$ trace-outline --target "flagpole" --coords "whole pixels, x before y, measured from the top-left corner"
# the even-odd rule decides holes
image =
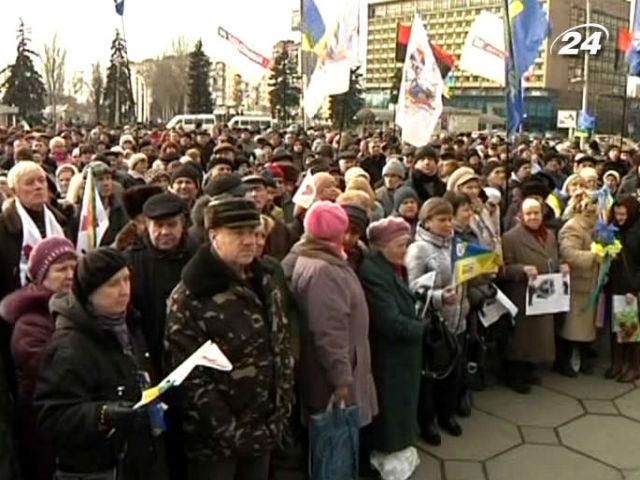
[[[589,75],[590,55],[586,50],[584,53],[583,79],[582,106],[581,104],[583,122],[587,112],[589,89]],[[586,23],[587,25],[585,34],[587,39],[589,37],[589,25],[591,21],[591,5],[590,0],[586,0]],[[580,149],[584,151],[586,140],[586,138],[583,133],[580,140]]]
[[[509,205],[509,192],[508,185],[511,174],[511,164],[509,138],[509,133],[508,129],[509,123],[509,98],[510,94],[509,81],[509,70],[508,62],[510,61],[514,62],[514,52],[512,38],[511,24],[509,12],[509,0],[504,0],[505,18],[505,28],[506,44],[508,51],[508,58],[505,59],[505,113],[505,126],[507,127],[506,138],[506,154],[505,173],[506,179],[504,195],[502,197],[503,208],[501,213],[502,219],[505,216]]]

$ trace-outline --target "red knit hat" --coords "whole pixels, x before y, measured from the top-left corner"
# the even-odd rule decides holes
[[[63,237],[53,236],[40,241],[33,249],[30,254],[28,262],[28,275],[34,284],[41,285],[52,265],[64,258],[77,258],[77,254],[73,245],[69,240]]]
[[[349,226],[349,219],[347,214],[342,207],[334,203],[327,201],[321,201],[313,204],[305,216],[304,222],[305,232],[316,239],[330,241],[338,241],[347,230]]]

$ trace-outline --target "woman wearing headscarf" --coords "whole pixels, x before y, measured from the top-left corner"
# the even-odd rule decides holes
[[[625,296],[631,303],[638,300],[640,289],[640,204],[636,198],[630,195],[624,195],[617,200],[610,211],[610,220],[619,230],[619,238],[622,245],[622,251],[613,259],[606,288],[607,298],[607,312],[611,318],[613,295]],[[614,332],[611,336],[612,364],[605,374],[605,378],[614,378],[623,383],[630,383],[640,378],[640,344],[636,342],[623,343],[618,340],[618,334]]]
[[[149,356],[135,316],[127,310],[130,297],[130,279],[126,258],[121,252],[109,247],[102,247],[85,254],[76,266],[70,293],[53,298],[49,307],[57,326],[41,368],[35,391],[35,405],[38,411],[38,429],[53,442],[58,472],[81,478],[121,478],[125,480],[166,479],[163,451],[157,435],[160,426],[150,421],[159,406],[136,409],[132,406],[141,399],[142,391],[160,380],[152,375]]]
[[[568,264],[571,272],[571,307],[564,320],[559,336],[562,342],[558,347],[559,360],[557,364],[562,374],[574,378],[578,373],[572,365],[571,357],[574,353],[580,356],[580,366],[579,371],[586,374],[593,373],[593,369],[588,352],[589,345],[596,339],[596,330],[595,321],[597,306],[590,304],[590,298],[596,287],[601,257],[590,250],[593,238],[593,231],[598,218],[597,205],[588,194],[583,194],[575,204],[571,218],[561,229],[558,236],[560,257]]]
[[[431,291],[431,307],[440,314],[448,329],[453,335],[462,336],[466,329],[466,318],[468,311],[468,302],[462,288],[453,286],[452,250],[453,228],[453,209],[449,202],[439,197],[435,197],[428,200],[422,205],[419,216],[420,220],[416,233],[415,240],[408,249],[406,265],[408,273],[408,281],[413,291],[417,291],[420,278],[427,273],[436,272]],[[418,415],[422,438],[429,444],[436,445],[441,444],[441,437],[436,424],[453,436],[460,436],[463,430],[454,417],[460,385],[460,358],[456,358],[447,375],[441,379],[422,378]]]
[[[55,175],[56,185],[58,193],[60,200],[65,199],[69,186],[70,182],[74,175],[78,174],[78,170],[74,165],[70,164],[63,164],[56,169]]]
[[[540,383],[540,379],[534,373],[536,364],[555,361],[554,327],[554,315],[526,316],[526,301],[529,283],[540,274],[554,273],[560,270],[564,273],[568,272],[567,267],[560,265],[558,249],[555,234],[545,227],[543,220],[543,205],[539,200],[526,197],[521,206],[521,222],[502,236],[504,266],[500,274],[502,289],[519,310],[515,318],[515,327],[509,338],[505,354],[505,372],[507,385],[518,393],[525,394],[530,393],[531,385]]]
[[[367,230],[367,235],[372,251],[365,259],[360,269],[360,276],[366,295],[371,318],[372,365],[380,407],[380,415],[375,418],[372,427],[372,448],[387,455],[414,446],[417,436],[415,416],[418,406],[422,360],[422,339],[425,325],[418,319],[415,309],[415,299],[408,286],[405,264],[405,257],[411,238],[409,225],[399,217],[389,217],[371,224]]]
[[[44,438],[36,428],[36,414],[33,404],[34,389],[38,372],[42,365],[44,356],[54,331],[54,322],[49,310],[49,302],[54,294],[70,291],[77,256],[73,244],[64,237],[50,237],[38,243],[31,253],[28,266],[28,273],[31,283],[4,298],[0,306],[0,315],[12,325],[11,350],[18,386],[16,402],[20,465],[25,480],[49,480],[54,476],[55,460],[51,443]]]

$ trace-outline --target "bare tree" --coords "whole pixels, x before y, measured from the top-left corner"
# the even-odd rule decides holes
[[[51,110],[51,115],[55,125],[57,122],[56,108],[60,98],[64,93],[66,58],[67,52],[58,43],[57,33],[52,39],[50,44],[44,44],[43,67],[45,85]]]
[[[91,78],[89,86],[90,95],[89,96],[89,101],[93,108],[96,122],[100,122],[102,117],[102,101],[104,93],[104,78],[100,62],[92,65],[92,69]]]

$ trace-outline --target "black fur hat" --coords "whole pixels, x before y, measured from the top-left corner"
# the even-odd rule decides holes
[[[158,185],[140,185],[128,189],[124,192],[122,198],[125,209],[130,219],[134,219],[142,213],[143,206],[148,199],[155,195],[163,193],[162,188]]]

